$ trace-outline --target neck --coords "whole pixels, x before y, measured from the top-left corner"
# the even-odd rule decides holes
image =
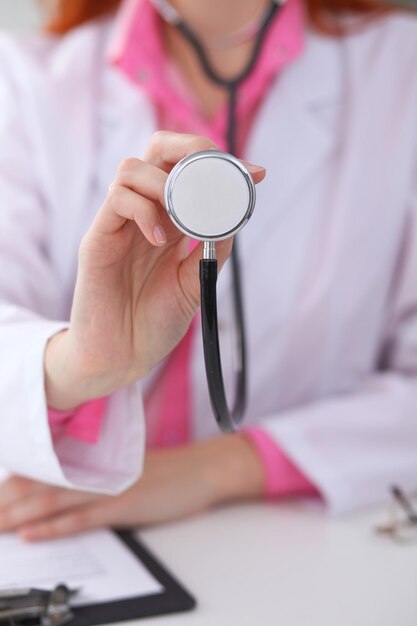
[[[222,76],[231,77],[240,73],[247,63],[253,47],[253,42],[249,41],[231,48],[219,49],[215,46],[210,48],[210,38],[216,39],[235,33],[257,19],[261,19],[268,5],[271,0],[198,0],[171,0],[171,4],[177,9],[183,19],[199,38],[204,39],[204,45],[213,68]],[[225,101],[227,95],[224,89],[213,84],[205,75],[196,56],[195,51],[176,28],[164,22],[163,27],[166,47],[170,56],[180,69],[189,86],[200,105],[202,113],[207,117],[211,117]]]
[[[210,37],[217,38],[229,35],[238,31],[246,26],[258,18],[260,19],[271,0],[171,0],[170,3],[180,14],[190,27],[195,31],[197,35],[204,35],[208,40]]]

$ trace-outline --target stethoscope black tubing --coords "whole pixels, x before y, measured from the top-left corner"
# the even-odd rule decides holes
[[[230,413],[226,398],[223,378],[219,344],[216,285],[218,273],[217,260],[213,259],[200,259],[201,308],[202,328],[203,335],[205,363],[209,394],[214,415],[220,427],[223,432],[234,432],[236,425],[236,421],[243,413],[245,405],[244,371],[240,370],[240,376],[237,376],[238,390],[236,390],[235,405]]]
[[[225,391],[221,360],[218,326],[217,303],[217,284],[218,268],[216,259],[200,259],[201,312],[204,354],[209,394],[213,412],[220,429],[227,433],[235,431],[242,420],[247,402],[247,350],[242,287],[241,268],[237,240],[235,236],[231,258],[232,265],[234,313],[237,332],[237,343],[236,350],[238,360],[235,377],[235,396],[232,410],[229,409]],[[224,78],[215,72],[199,39],[183,20],[175,25],[193,47],[204,71],[210,80],[228,90],[228,105],[227,151],[234,156],[236,152],[236,112],[239,86],[249,75],[255,66],[268,30],[274,16],[281,5],[273,1],[268,7],[250,58],[244,70],[237,76],[231,79]]]

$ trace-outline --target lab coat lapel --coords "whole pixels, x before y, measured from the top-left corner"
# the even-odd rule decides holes
[[[74,268],[68,264],[68,259],[73,257],[81,236],[80,223],[85,225],[96,147],[96,127],[95,118],[98,96],[97,79],[99,75],[101,46],[103,31],[103,25],[89,24],[75,31],[57,43],[55,52],[49,59],[47,53],[39,66],[33,68],[33,82],[34,90],[32,104],[34,114],[32,132],[40,139],[36,166],[42,181],[42,188],[47,206],[52,207],[50,225],[52,233],[50,251],[56,260],[55,271],[62,285],[72,285]]]
[[[76,223],[74,212],[86,210],[86,203],[90,195],[92,181],[100,171],[99,162],[101,151],[105,148],[107,153],[101,162],[108,163],[104,176],[108,175],[110,183],[114,176],[118,163],[125,157],[142,155],[155,126],[151,108],[145,94],[111,65],[106,58],[106,48],[112,29],[108,23],[90,25],[80,28],[74,36],[63,42],[54,57],[52,65],[44,75],[40,74],[34,103],[36,107],[44,149],[41,162],[46,188],[52,204],[60,207],[64,201],[71,208],[68,212],[72,223]],[[72,66],[71,81],[68,81],[68,66]],[[67,190],[66,197],[62,198],[63,188]],[[71,176],[71,184],[67,183]]]
[[[37,117],[41,124],[40,132],[44,149],[40,165],[44,168],[45,186],[53,205],[60,206],[63,202],[73,209],[81,205],[81,200],[85,197],[86,187],[93,162],[95,133],[94,117],[97,94],[96,84],[100,60],[99,47],[102,30],[93,24],[82,28],[73,36],[59,44],[57,51],[39,82],[34,104],[38,110]],[[71,80],[68,80],[68,70],[71,66]],[[62,189],[66,189],[66,197],[62,198]],[[62,217],[66,214],[62,209]]]
[[[307,51],[277,79],[258,116],[248,148],[247,160],[265,166],[269,172],[265,182],[259,186],[259,206],[264,202],[280,211],[291,204],[291,197],[317,172],[336,147],[335,134],[331,131],[341,109],[340,105],[342,96],[341,45],[338,40],[309,35],[306,41]]]
[[[103,95],[98,115],[99,133],[101,140],[102,166],[101,171],[109,183],[114,177],[118,164],[127,157],[135,156],[142,159],[151,137],[157,128],[154,110],[146,93],[135,84],[118,69],[107,63],[104,68],[104,72],[102,84]]]

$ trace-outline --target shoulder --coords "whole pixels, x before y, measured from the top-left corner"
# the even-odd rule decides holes
[[[353,107],[356,101],[365,114],[369,104],[369,110],[376,110],[389,116],[398,116],[399,105],[412,124],[417,120],[417,15],[409,11],[398,10],[388,15],[363,22],[356,18],[349,18],[347,34],[341,37],[330,37],[311,31],[307,40],[306,52],[308,75],[316,76],[326,70],[328,80],[338,84],[338,93],[349,92],[349,102]]]
[[[417,79],[417,72],[415,71],[417,55],[417,16],[410,11],[401,10],[384,17],[371,20],[365,25],[353,29],[351,33],[342,39],[342,44],[347,50],[349,55],[359,63],[362,62],[364,69],[371,67],[375,69],[379,68],[382,70],[397,69],[400,73],[409,72]]]
[[[339,37],[324,35],[314,30],[310,30],[306,39],[305,53],[302,59],[302,65],[306,65],[310,71],[314,68],[332,66],[334,75],[338,75],[338,80],[343,80],[343,76],[352,80],[358,79],[362,85],[364,80],[378,81],[388,86],[390,82],[409,80],[417,86],[416,62],[417,58],[417,14],[410,11],[398,10],[386,16],[364,21],[363,18],[351,17],[346,18],[346,35]]]
[[[386,16],[364,21],[363,18],[350,17],[346,18],[346,35],[339,37],[327,36],[312,30],[308,33],[307,44],[307,50],[319,61],[326,57],[333,57],[337,60],[347,61],[349,67],[354,66],[356,62],[361,66],[363,71],[368,71],[370,66],[375,67],[397,66],[412,70],[417,78],[417,74],[415,70],[417,55],[417,14],[403,10],[397,10]]]
[[[52,36],[40,32],[27,35],[13,35],[0,31],[0,83],[10,82],[16,86],[25,86],[43,78],[52,81],[56,78],[70,77],[74,74],[87,71],[96,63],[105,45],[110,28],[109,20],[99,20],[84,25],[63,36]]]
[[[405,10],[397,10],[386,16],[372,20],[364,27],[351,36],[352,40],[362,40],[365,44],[378,43],[382,48],[391,49],[395,48],[396,54],[399,58],[415,54],[417,50],[417,14],[413,12]]]

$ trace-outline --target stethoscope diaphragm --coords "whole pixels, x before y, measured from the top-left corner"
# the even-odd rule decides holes
[[[249,172],[243,163],[231,155],[217,150],[209,150],[195,153],[183,159],[174,167],[169,176],[165,188],[165,203],[168,214],[179,230],[192,238],[204,241],[219,241],[233,236],[247,223],[253,212],[256,197],[255,186]]]

